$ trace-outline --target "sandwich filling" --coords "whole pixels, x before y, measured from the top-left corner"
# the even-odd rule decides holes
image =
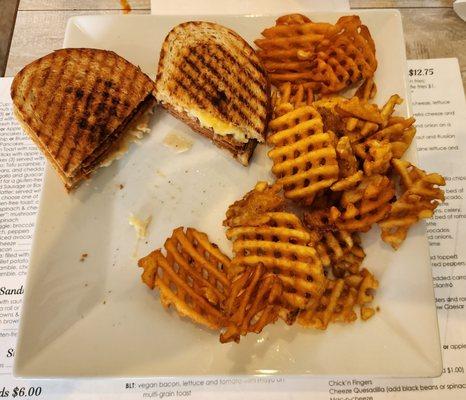
[[[83,175],[87,176],[103,163],[106,166],[110,165],[112,161],[120,157],[123,153],[127,151],[129,142],[133,141],[138,138],[133,134],[129,135],[127,134],[133,131],[132,127],[138,126],[139,122],[145,113],[152,109],[155,104],[155,99],[152,95],[148,95],[146,99],[136,108],[132,112],[117,130],[107,137],[102,143],[99,148],[86,158],[70,179],[76,179],[80,180]]]

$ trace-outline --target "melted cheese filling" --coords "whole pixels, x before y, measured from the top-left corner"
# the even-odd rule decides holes
[[[205,128],[209,128],[213,130],[215,134],[223,136],[231,135],[237,141],[242,143],[246,143],[250,140],[246,135],[246,133],[234,125],[218,119],[207,112],[199,110],[190,110],[190,114],[197,118],[201,126]]]
[[[150,216],[144,220],[141,219],[135,216],[131,213],[128,219],[129,225],[133,226],[135,229],[138,238],[145,238],[147,234],[147,229],[152,219],[152,216]]]

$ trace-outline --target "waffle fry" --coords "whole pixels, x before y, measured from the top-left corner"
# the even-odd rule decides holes
[[[258,54],[268,73],[272,83],[277,86],[284,82],[312,84],[315,91],[325,93],[333,93],[341,90],[358,81],[371,78],[376,70],[375,47],[367,27],[363,25],[357,16],[341,17],[335,25],[324,23],[315,23],[303,16],[296,13],[279,18],[274,27],[266,29],[262,32],[263,38],[255,40],[255,44],[259,47]]]
[[[361,242],[359,236],[356,232],[351,233],[343,230],[339,230],[336,225],[340,212],[334,207],[304,213],[304,221],[311,234],[311,239],[310,243],[317,251],[325,268],[331,268],[334,276],[338,278],[342,278],[348,273],[357,273],[362,262],[365,257],[365,253],[360,245]],[[333,216],[328,215],[333,212]]]
[[[349,252],[354,245],[351,234],[346,231],[337,231],[335,232],[330,232],[322,233],[322,239],[314,245],[321,259],[322,263],[326,268],[333,265],[338,261],[343,258],[346,253]]]
[[[353,153],[349,138],[346,136],[342,136],[339,140],[336,147],[336,151],[338,156],[339,172],[341,177],[346,178],[351,176],[357,173],[359,169],[358,161],[357,160]]]
[[[377,62],[375,56],[375,45],[366,26],[363,26],[358,16],[346,16],[340,18],[336,25],[339,32],[328,40],[330,44],[322,43],[318,50],[318,64],[316,68],[316,75],[315,80],[322,82],[322,93],[333,93],[344,89],[350,85],[358,82],[363,79],[372,78],[377,67]]]
[[[382,230],[381,236],[384,241],[391,245],[394,249],[398,249],[406,238],[409,228],[415,223],[421,219],[426,218],[430,218],[438,205],[444,201],[444,192],[438,186],[446,185],[443,177],[435,173],[431,174],[427,174],[406,161],[394,159],[392,161],[394,169],[401,179],[402,184],[405,190],[401,196],[392,206],[391,210],[386,219],[378,223]]]
[[[276,90],[272,94],[272,101],[274,118],[285,114],[299,107],[307,105],[311,105],[314,99],[313,88],[302,84],[292,85],[289,81],[283,84]]]
[[[300,313],[297,320],[300,325],[317,329],[325,330],[333,319],[343,322],[352,322],[358,318],[353,309],[356,303],[357,297],[357,290],[345,284],[344,280],[340,279],[337,280],[328,280],[326,288],[323,295],[320,299],[319,304],[313,309],[309,309]]]
[[[373,291],[378,288],[378,282],[374,277],[367,269],[363,269],[360,273],[352,275],[344,279],[329,279],[325,290],[318,305],[313,309],[302,311],[299,315],[297,320],[299,324],[317,329],[325,330],[330,322],[336,322],[351,323],[357,319],[357,315],[354,310],[355,306],[359,305],[361,310],[361,319],[366,320],[370,318],[375,312],[369,305],[374,299]]]
[[[374,81],[372,77],[365,79],[363,83],[361,85],[357,90],[355,94],[355,96],[359,98],[367,101],[373,99],[375,96],[377,92],[377,88]]]
[[[306,225],[309,230],[313,231],[317,231],[318,233],[329,232],[333,232],[338,230],[336,223],[341,214],[335,207],[326,207],[328,208],[314,209],[311,211],[305,211],[303,217]]]
[[[379,284],[378,280],[365,268],[358,274],[351,275],[345,278],[345,282],[350,286],[356,289],[358,293],[357,298],[357,303],[361,308],[361,319],[366,320],[370,318],[375,314],[375,310],[369,306],[374,300],[374,291],[378,288]]]
[[[371,141],[385,142],[389,143],[391,153],[394,158],[400,158],[405,152],[411,143],[415,135],[416,130],[413,126],[414,118],[393,117],[392,115],[396,105],[402,102],[401,98],[395,94],[390,97],[380,111],[381,123],[376,123],[368,120],[362,119],[362,112],[357,116],[348,117],[351,107],[347,107],[343,112],[340,103],[336,110],[341,116],[345,115],[345,131],[350,140],[355,154],[360,158],[364,160],[371,156],[368,154]],[[373,120],[380,118],[374,116]],[[385,155],[385,160],[389,157]]]
[[[335,106],[336,110],[341,116],[346,117],[353,117],[362,120],[378,124],[382,124],[384,121],[383,117],[380,111],[376,105],[368,102],[357,97],[352,97],[351,99],[339,103]]]
[[[263,38],[255,40],[255,44],[259,47],[258,54],[262,61],[268,73],[272,83],[277,86],[282,82],[290,81],[296,83],[310,80],[311,75],[310,70],[312,66],[316,47],[330,34],[336,32],[336,28],[334,25],[325,23],[313,23],[307,17],[297,14],[282,16],[277,20],[275,26],[266,29],[262,32]]]
[[[269,221],[268,217],[263,213],[279,210],[283,205],[284,201],[283,197],[279,194],[281,190],[281,186],[277,184],[270,186],[265,182],[258,182],[253,190],[247,193],[242,199],[237,201],[229,207],[226,213],[226,218],[223,222],[224,226],[232,227],[239,226],[259,226]]]
[[[369,103],[365,96],[369,96],[372,94],[363,93],[357,94],[352,98],[345,102],[341,102],[337,104],[335,110],[340,116],[344,118],[346,126],[346,133],[350,138],[351,143],[357,142],[376,133],[381,127],[385,127],[387,124],[396,104],[400,104],[403,100],[397,95],[392,95],[380,111],[375,104]],[[368,80],[368,84],[372,83]]]
[[[309,18],[301,14],[295,13],[297,14],[290,14],[279,17],[276,21],[277,26],[278,25],[296,25],[313,22],[309,19]]]
[[[367,143],[368,149],[367,153],[367,157],[364,161],[363,168],[366,175],[369,176],[376,174],[385,174],[390,167],[390,162],[393,156],[390,143],[386,142],[380,142],[376,140],[369,140]]]
[[[391,146],[391,150],[394,158],[401,158],[410,145],[415,135],[416,131],[414,126],[415,118],[390,117],[385,128],[375,133],[370,139],[373,139],[381,141],[388,141]],[[360,151],[355,147],[355,151]]]
[[[330,187],[333,192],[340,192],[354,188],[363,178],[363,171],[359,170],[359,163],[353,153],[349,138],[346,136],[342,136],[339,140],[336,147],[338,166],[339,164],[339,180]]]
[[[227,230],[227,238],[233,241],[233,251],[235,255],[232,261],[232,267],[239,266],[244,270],[260,263],[264,265],[267,271],[273,273],[279,277],[283,285],[283,306],[290,310],[305,309],[318,300],[323,291],[325,278],[323,272],[322,265],[315,249],[307,245],[311,238],[309,233],[303,226],[298,217],[293,214],[285,212],[268,212],[269,221],[264,225],[257,227],[235,227]]]
[[[334,96],[336,97],[325,97],[313,102],[312,105],[318,111],[321,116],[323,123],[323,131],[331,131],[335,133],[337,137],[345,136],[345,121],[341,117],[335,110],[335,106],[341,102],[347,100],[343,97]]]
[[[357,233],[352,233],[353,246],[349,250],[345,252],[341,258],[340,258],[332,264],[332,270],[333,276],[337,278],[341,278],[345,277],[349,275],[353,275],[358,273],[365,257],[365,253],[360,243],[360,239]]]
[[[230,259],[220,252],[216,245],[209,242],[207,235],[192,228],[187,228],[185,232],[181,226],[173,231],[171,238],[167,239],[164,246],[166,255],[159,249],[139,260],[138,265],[143,268],[142,281],[151,289],[157,288],[160,293],[160,299],[163,306],[167,308],[172,304],[180,316],[185,316],[198,323],[212,329],[217,329],[226,325],[227,320],[222,310],[222,303],[228,298],[230,287],[230,282],[225,272],[229,268]]]
[[[384,127],[386,124],[389,118],[393,113],[395,106],[401,104],[403,101],[398,94],[393,94],[385,104],[382,109],[381,111],[381,115],[384,122],[382,126]]]
[[[268,143],[275,147],[267,153],[274,163],[272,171],[278,179],[276,183],[283,185],[285,197],[310,204],[313,200],[317,192],[330,186],[338,179],[338,167],[335,149],[332,144],[334,137],[328,133],[324,133],[321,117],[313,106],[304,106],[283,115],[271,121],[269,126],[273,133],[268,138]]]
[[[229,324],[227,328],[220,336],[220,343],[226,343],[232,341],[239,342],[241,335],[245,335],[250,332],[260,333],[265,326],[276,321],[279,316],[279,300],[282,294],[282,284],[279,278],[273,274],[267,272],[261,263],[247,269],[242,273],[232,282],[230,294],[226,302],[225,311],[229,318]]]
[[[390,203],[395,194],[394,186],[390,179],[385,176],[379,175],[373,175],[369,177],[365,176],[356,188],[344,192],[341,198],[340,205],[344,211],[342,211],[341,220],[336,225],[341,229],[351,231],[366,232],[371,228],[372,224],[384,219],[388,214],[391,208]]]

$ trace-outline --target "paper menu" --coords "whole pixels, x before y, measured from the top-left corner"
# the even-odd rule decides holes
[[[11,376],[17,325],[29,250],[43,167],[42,157],[13,119],[9,94],[10,79],[0,79],[0,374],[0,398],[95,399],[132,399],[155,398],[200,399],[221,397],[231,399],[243,398],[266,399],[282,398],[285,394],[294,399],[406,399],[462,399],[466,397],[466,376],[464,372],[466,349],[466,314],[464,309],[466,288],[466,256],[461,244],[466,233],[461,223],[464,216],[464,201],[463,196],[466,174],[461,155],[465,150],[465,137],[461,132],[466,128],[464,95],[457,61],[453,59],[411,61],[408,68],[414,113],[417,119],[420,166],[428,170],[443,173],[448,179],[446,201],[434,219],[428,222],[428,232],[431,250],[444,360],[444,375],[435,379],[382,379],[342,377],[328,378],[286,377],[231,377],[91,380],[18,380]],[[32,190],[31,197],[25,198]]]

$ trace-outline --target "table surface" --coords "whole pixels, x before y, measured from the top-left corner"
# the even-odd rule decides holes
[[[464,85],[466,88],[466,23],[458,17],[452,8],[453,0],[349,0],[352,9],[375,8],[398,8],[402,15],[407,54],[408,59],[458,57]],[[65,28],[68,18],[76,15],[107,14],[115,14],[122,13],[119,0],[20,0],[6,68],[5,76],[12,76],[28,63],[54,50],[62,47]],[[133,14],[150,14],[150,0],[129,0]]]

